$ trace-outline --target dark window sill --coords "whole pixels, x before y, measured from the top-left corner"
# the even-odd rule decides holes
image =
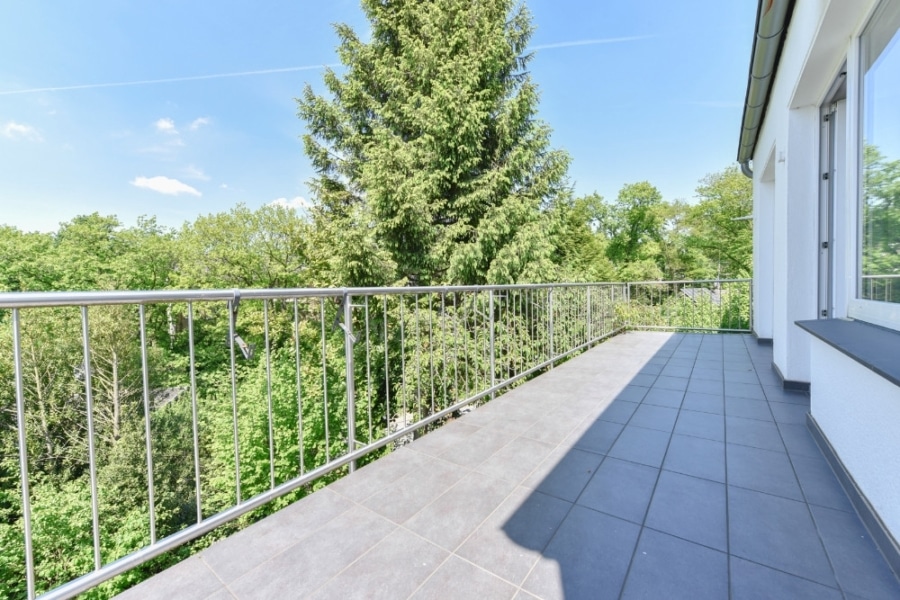
[[[898,386],[900,386],[900,332],[853,320],[835,319],[797,321],[796,325]]]

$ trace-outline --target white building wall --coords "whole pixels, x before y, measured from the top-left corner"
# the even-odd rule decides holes
[[[839,457],[885,525],[895,537],[900,537],[900,441],[896,426],[900,421],[900,388],[818,339],[811,341],[812,361],[811,411],[818,424]]]
[[[771,340],[773,336],[774,278],[775,255],[772,236],[774,229],[775,180],[775,155],[772,149],[763,169],[754,177],[753,238],[753,330],[758,338]]]

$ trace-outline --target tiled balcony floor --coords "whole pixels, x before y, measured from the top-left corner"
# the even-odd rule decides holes
[[[900,598],[900,585],[870,539],[805,426],[809,396],[781,390],[771,369],[771,351],[748,336],[630,333],[615,338],[299,502],[127,592],[124,596],[172,598],[679,598]]]

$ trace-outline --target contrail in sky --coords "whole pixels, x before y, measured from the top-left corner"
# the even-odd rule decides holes
[[[228,78],[292,72],[322,69],[326,67],[335,65],[310,65],[304,66],[226,73],[155,79],[120,82],[114,82],[60,86],[14,90],[0,91],[0,96],[22,94],[104,88],[146,85]]]
[[[545,44],[530,47],[529,50],[536,50],[582,46],[608,44],[635,41],[656,37],[652,35],[642,35],[640,36],[634,36],[583,40],[562,42]]]
[[[335,64],[327,65],[312,65],[215,74],[118,82],[111,82],[47,87],[0,91],[0,96],[37,93],[135,86],[229,78],[315,70],[331,67],[340,66]],[[656,37],[650,35],[569,41],[531,46],[529,50],[538,50],[619,43],[641,40]]]

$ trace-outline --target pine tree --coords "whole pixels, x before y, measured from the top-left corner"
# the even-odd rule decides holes
[[[406,279],[411,284],[510,282],[550,277],[552,250],[541,208],[565,188],[568,154],[549,148],[550,129],[536,118],[538,93],[526,70],[531,56],[526,49],[533,28],[528,10],[510,0],[362,0],[362,7],[371,25],[371,40],[365,43],[348,25],[336,25],[340,59],[346,69],[342,75],[327,69],[324,80],[329,97],[319,96],[308,85],[298,103],[300,116],[308,123],[304,146],[318,174],[311,185],[317,202],[314,212],[318,223],[329,225],[334,236],[342,238],[351,230],[356,244],[334,244],[354,262],[363,253],[385,267],[384,282]]]

